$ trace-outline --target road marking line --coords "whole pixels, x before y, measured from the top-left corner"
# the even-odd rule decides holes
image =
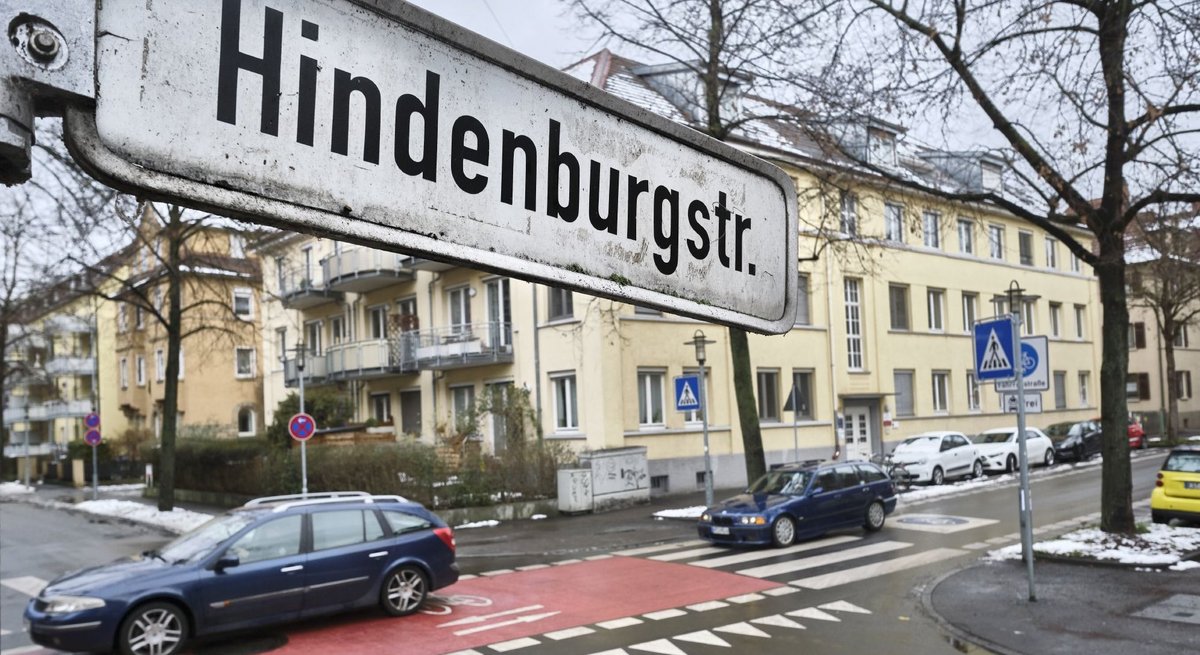
[[[550,564],[534,564],[531,565],[516,567],[516,570],[521,571],[526,571],[537,570],[546,568],[550,568]]]
[[[871,611],[848,602],[849,601],[837,601],[817,606],[821,609],[833,611],[862,614],[872,614]]]
[[[976,543],[968,544],[961,547],[970,550],[976,550],[988,548],[992,545],[982,542],[974,542]]]
[[[512,569],[497,569],[499,570],[486,571],[479,574],[484,577],[493,577],[499,575],[509,574],[515,571]]]
[[[787,612],[786,614],[789,616],[834,622],[842,621],[837,617],[827,613],[817,608],[813,607]]]
[[[467,650],[455,651],[446,655],[485,655],[478,651],[471,649]],[[7,651],[4,652],[7,653]]]
[[[539,604],[506,610],[489,614],[467,617],[453,621],[440,624],[436,627],[451,627],[484,622],[492,618],[504,616],[536,610],[544,608],[544,605]]]
[[[538,645],[541,643],[532,638],[526,637],[490,645],[487,647],[500,653],[517,649]]]
[[[781,615],[772,615],[750,620],[751,623],[780,627],[785,627],[804,630],[805,626]]]
[[[1002,537],[991,538],[985,541],[989,544],[998,545],[1010,542],[1012,539],[1009,537],[1006,536]]]
[[[629,655],[624,649],[618,648],[590,654],[591,655]]]
[[[679,609],[668,609],[649,613],[641,615],[645,618],[656,621],[684,616],[688,613]]]
[[[32,576],[22,576],[0,580],[0,584],[11,589],[32,597],[36,597],[47,584],[47,580]]]
[[[699,557],[720,552],[727,552],[726,548],[718,547],[708,547],[706,548],[700,548],[659,555],[650,557],[651,560],[666,562]]]
[[[859,541],[861,537],[849,536],[839,536],[826,538],[815,541],[776,550],[758,550],[722,557],[703,560],[689,563],[689,565],[705,568],[712,568],[734,564],[741,564],[747,562],[780,557],[852,541]]]
[[[46,651],[42,647],[34,645],[22,647],[0,651],[0,655],[21,655],[25,653],[40,653]],[[479,655],[483,654],[475,654]]]
[[[716,632],[721,632],[746,636],[750,636],[766,638],[770,638],[769,634],[753,626],[746,622],[739,622],[733,624],[712,628]]]
[[[788,586],[783,586],[765,590],[762,593],[775,597],[787,595],[800,592],[800,590],[794,587]]]
[[[707,630],[703,630],[695,632],[689,633],[672,637],[675,640],[714,646],[731,647],[729,643]]]
[[[736,573],[750,577],[763,578],[810,569],[846,561],[912,547],[913,544],[906,542],[884,541],[878,543],[791,561],[738,570]]]
[[[582,626],[546,633],[541,636],[558,641],[585,635],[592,634],[596,631],[587,627]]]
[[[629,646],[629,648],[644,651],[661,655],[687,655],[687,653],[676,646],[666,639],[659,639],[654,641],[646,642]]]
[[[687,609],[697,612],[703,612],[728,607],[730,604],[720,601],[714,601],[716,600],[687,606]]]
[[[743,604],[760,600],[766,598],[762,595],[757,593],[750,593],[725,599],[726,601],[738,604]]]
[[[792,581],[788,584],[810,589],[824,589],[867,579],[944,560],[965,554],[969,551],[951,548],[937,548],[907,556],[832,573]]]
[[[554,611],[540,614],[521,616],[513,619],[492,624],[479,626],[454,632],[454,636],[463,636],[516,624],[523,623],[529,623],[561,614],[561,611]]]
[[[706,544],[704,540],[692,540],[688,541],[629,549],[614,552],[613,555],[630,556],[638,556],[658,552],[683,548],[690,548],[701,545]]]
[[[636,625],[642,624],[644,621],[635,617],[625,617],[617,619],[596,623],[596,626],[609,630],[613,630]]]

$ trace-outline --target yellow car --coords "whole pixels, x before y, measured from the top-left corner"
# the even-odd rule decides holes
[[[1200,446],[1196,445],[1175,446],[1164,462],[1157,476],[1156,484],[1151,496],[1151,513],[1153,523],[1168,523],[1172,518],[1184,521],[1200,522]]]

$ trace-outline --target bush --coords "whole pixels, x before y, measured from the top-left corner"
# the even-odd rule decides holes
[[[319,387],[305,392],[305,411],[315,419],[318,428],[340,427],[347,425],[352,415],[352,404],[347,396],[332,389]],[[288,433],[288,421],[299,412],[299,396],[295,393],[291,393],[279,403],[273,414],[272,424],[267,428],[266,435],[271,442],[290,447],[293,441]]]

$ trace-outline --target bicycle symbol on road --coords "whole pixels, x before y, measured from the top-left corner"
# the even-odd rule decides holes
[[[455,606],[468,607],[487,607],[493,604],[492,599],[481,596],[465,594],[457,594],[445,596],[431,594],[426,602],[419,611],[431,615],[448,615],[452,613]]]

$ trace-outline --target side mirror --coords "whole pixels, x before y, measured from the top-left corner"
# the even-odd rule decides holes
[[[221,572],[228,568],[236,567],[240,565],[240,558],[235,554],[227,552],[218,559],[214,567],[214,571]]]

